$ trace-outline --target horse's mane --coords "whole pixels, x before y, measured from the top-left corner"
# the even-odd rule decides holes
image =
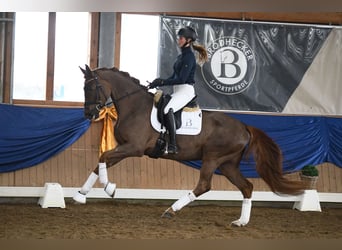
[[[115,73],[117,73],[123,76],[124,77],[128,78],[139,87],[143,89],[147,93],[153,97],[155,95],[147,90],[149,90],[149,88],[148,87],[141,84],[140,83],[139,79],[136,78],[132,76],[127,72],[126,71],[122,71],[115,67],[111,68],[108,68],[104,67],[102,68],[98,68],[93,71],[99,72],[97,71],[103,71],[103,72],[107,71],[111,71]]]
[[[133,81],[134,82],[137,84],[141,84],[140,83],[139,79],[136,78],[132,76],[127,72],[123,71],[120,71],[118,68],[114,67],[110,69],[113,70],[111,71],[117,72],[121,74],[125,77],[131,78]]]
[[[139,86],[146,90],[148,90],[149,89],[145,86],[140,84],[140,80],[130,75],[128,72],[122,71],[115,67],[109,68],[104,67],[102,68],[97,68],[96,71],[112,71],[116,73],[118,73],[123,76],[127,78],[130,78],[132,81],[133,82]]]

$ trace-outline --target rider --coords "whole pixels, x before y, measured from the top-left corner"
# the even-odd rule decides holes
[[[178,45],[181,49],[181,53],[176,60],[173,67],[174,72],[169,78],[165,79],[157,78],[150,85],[151,89],[158,86],[173,85],[173,92],[171,95],[172,98],[165,108],[164,113],[166,116],[166,123],[170,136],[170,142],[168,146],[168,153],[173,154],[178,153],[176,139],[176,128],[174,114],[176,112],[182,108],[196,96],[194,86],[195,82],[194,78],[196,67],[196,59],[192,49],[196,50],[199,54],[199,61],[204,63],[207,59],[207,51],[202,45],[194,44],[197,38],[197,34],[193,28],[188,26],[180,29],[178,32]]]

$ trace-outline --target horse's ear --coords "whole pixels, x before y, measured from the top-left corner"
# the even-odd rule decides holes
[[[79,66],[80,69],[84,75],[85,77],[86,73],[86,70],[85,70]]]
[[[85,69],[84,69],[80,67],[79,67],[83,74],[84,74],[84,78],[87,79],[89,79],[93,77],[93,74],[91,70],[88,65],[85,65]]]
[[[92,72],[88,65],[87,64],[85,65],[87,74],[92,75]]]

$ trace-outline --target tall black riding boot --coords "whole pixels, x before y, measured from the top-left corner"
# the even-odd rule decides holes
[[[168,146],[168,153],[171,154],[176,154],[178,153],[177,149],[176,136],[176,128],[175,119],[173,111],[173,109],[170,109],[166,116],[166,121],[169,133],[169,138],[170,138]]]

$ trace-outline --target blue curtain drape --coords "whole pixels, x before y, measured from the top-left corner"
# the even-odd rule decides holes
[[[0,172],[7,172],[29,167],[33,166],[42,162],[65,149],[78,139],[90,126],[90,121],[84,118],[83,112],[83,108],[47,108],[27,107],[12,105],[0,104]]]
[[[90,126],[90,121],[84,118],[83,108],[45,108],[27,107],[12,105],[0,104],[0,172],[8,172],[33,166],[42,162],[65,149],[77,140]],[[290,116],[260,115],[227,113],[227,114],[249,125],[257,127],[265,132],[280,146],[284,156],[283,171],[287,173],[297,171],[307,164],[319,164],[325,162],[330,162],[342,168],[342,119],[338,118],[314,116]],[[243,174],[247,177],[258,177],[253,158],[241,162],[240,166]],[[201,168],[201,161],[183,161],[190,167]]]
[[[314,116],[287,116],[259,115],[226,113],[229,115],[243,122],[248,125],[256,127],[267,133],[280,147],[282,151],[284,160],[283,165],[283,169],[284,173],[289,173],[297,171],[308,164],[316,165],[325,162],[330,162],[342,168],[342,118],[337,118]],[[253,158],[247,160],[243,160],[240,164],[241,172],[247,177],[258,177],[255,168],[255,163]],[[183,163],[196,168],[201,168],[201,161],[184,161]],[[217,170],[216,174],[221,174]]]

